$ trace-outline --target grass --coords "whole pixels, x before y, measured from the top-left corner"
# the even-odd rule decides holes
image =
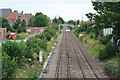
[[[119,69],[119,65],[118,60],[119,62],[118,58],[119,59],[118,57],[114,57],[114,58],[107,60],[105,63],[104,69],[106,73],[110,76],[114,76],[117,77],[118,75],[119,72],[120,74]]]
[[[120,56],[116,56],[116,57],[109,59],[105,60],[105,64],[104,69],[106,73],[110,76],[116,77],[120,76],[120,74],[117,73],[120,73],[119,68],[119,63],[118,62],[120,58]],[[99,50],[105,47],[106,45],[101,44],[99,40],[95,40],[90,38],[87,38],[85,42],[83,41],[78,37],[77,39],[81,42],[84,43],[89,46],[89,53],[94,54],[92,55],[97,55],[98,57],[99,53]]]
[[[40,76],[40,72],[42,71],[43,66],[36,60],[32,61],[35,63],[30,64],[32,63],[24,62],[20,68],[19,67],[18,71],[16,75],[16,78],[36,78]]]

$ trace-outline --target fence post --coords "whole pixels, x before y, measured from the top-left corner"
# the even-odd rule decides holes
[[[42,62],[43,60],[43,51],[40,51],[39,54],[39,61]]]

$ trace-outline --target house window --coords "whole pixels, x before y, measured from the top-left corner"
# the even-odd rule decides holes
[[[13,19],[10,20],[13,21]]]
[[[40,29],[41,32],[45,31],[43,30],[45,29]]]
[[[27,29],[27,32],[31,32],[31,29]]]

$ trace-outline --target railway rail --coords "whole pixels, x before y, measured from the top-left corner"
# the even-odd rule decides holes
[[[78,42],[76,38],[73,34],[73,33],[69,31],[65,31],[67,29],[63,29],[65,30],[62,32],[62,40],[61,44],[59,48],[59,54],[56,67],[55,72],[55,80],[61,79],[66,78],[64,79],[70,80],[76,78],[80,79],[84,79],[84,80],[88,78],[99,80],[101,78],[108,78],[108,76],[106,76],[103,72],[103,71],[100,67],[100,65],[98,65],[94,62],[96,61],[93,61],[90,55],[86,52],[85,47]]]

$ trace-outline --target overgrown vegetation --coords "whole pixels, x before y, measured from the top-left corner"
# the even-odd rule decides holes
[[[76,27],[75,31],[74,29],[74,35],[75,33],[76,37],[86,44],[89,45],[89,52],[92,54],[98,56],[96,57],[100,59],[99,60],[105,61],[105,65],[104,68],[107,74],[108,73],[110,75],[112,74],[114,76],[118,76],[118,69],[117,65],[118,67],[117,61],[119,57],[115,57],[117,56],[119,51],[118,50],[114,45],[113,47],[113,42],[111,42],[111,40],[112,36],[110,35],[100,37],[102,36],[98,36],[100,35],[99,32],[98,33],[95,27],[91,27],[93,26],[91,24],[88,24],[92,26],[87,27],[85,26],[86,24],[84,23],[80,25],[80,27]]]
[[[24,33],[17,33],[16,38],[18,40],[22,40],[28,37],[28,34],[23,32]]]
[[[59,17],[57,20],[56,16],[53,20],[54,23],[60,24],[64,24],[64,21],[62,17]]]
[[[40,34],[35,35],[35,37],[33,37],[29,38],[26,42],[21,41],[21,42],[12,41],[8,40],[5,41],[5,43],[2,43],[2,66],[3,64],[2,70],[3,78],[16,78],[14,77],[19,78],[37,78],[42,70],[43,65],[48,55],[51,51],[52,46],[53,46],[56,41],[57,37],[59,33],[58,32],[58,26],[56,25],[55,24],[53,28],[47,28]],[[43,51],[43,61],[41,64],[38,60],[39,52],[42,51]]]
[[[70,26],[67,27],[71,30],[72,30],[72,27]]]

